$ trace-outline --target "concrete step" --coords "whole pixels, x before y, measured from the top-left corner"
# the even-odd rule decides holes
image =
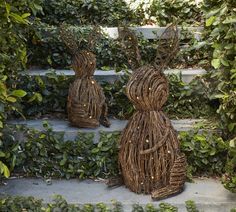
[[[180,75],[182,76],[182,80],[186,83],[189,83],[192,79],[193,81],[194,77],[205,74],[207,72],[203,69],[169,69],[165,70],[165,72],[166,75],[173,74]],[[124,75],[125,71],[117,72],[114,70],[110,70],[106,71],[102,70],[96,70],[94,75],[97,81],[103,82],[101,81],[113,82],[121,77],[120,76]],[[48,69],[50,70],[40,69],[33,69],[21,73],[24,75],[37,76],[45,76],[46,74],[51,73],[52,73],[54,70],[57,75],[61,75],[72,76],[74,75],[74,71],[72,70],[56,70]]]
[[[166,29],[168,27],[163,27],[147,25],[145,26],[128,27],[132,30],[138,35],[140,35],[141,34],[144,38],[149,39],[155,39],[159,38]],[[202,30],[203,30],[203,27],[188,27],[182,28],[184,27],[178,27],[179,34],[181,34],[181,31],[186,30],[193,33],[195,39],[200,39]],[[119,33],[118,32],[118,28],[116,27],[102,27],[102,29],[109,37],[114,39],[118,38]],[[171,37],[164,37],[165,39]]]
[[[99,141],[100,133],[101,131],[105,132],[109,132],[122,131],[126,125],[128,120],[124,120],[110,119],[111,125],[108,129],[107,127],[101,126],[95,129],[81,128],[72,127],[69,122],[65,120],[53,119],[47,120],[49,119],[40,119],[38,120],[12,120],[7,122],[8,124],[13,125],[23,125],[40,131],[43,130],[43,122],[46,121],[51,125],[54,132],[63,132],[65,133],[64,138],[66,140],[74,140],[78,133],[79,132],[81,132],[94,133],[95,137],[95,142]],[[183,119],[179,120],[172,120],[172,123],[175,129],[179,132],[184,131],[188,131],[192,129],[193,129],[194,124],[199,123],[197,122],[203,121],[200,119]]]
[[[142,26],[128,27],[132,30],[138,35],[142,35],[145,38],[150,40],[159,38],[165,30],[168,27],[162,27],[155,25],[144,25],[146,26]],[[195,39],[200,40],[203,28],[204,27],[198,26],[200,27],[185,27],[179,26],[178,29],[179,36],[183,31],[187,31],[190,32],[194,35]],[[117,39],[119,35],[118,28],[119,27],[101,27],[102,31],[109,37],[113,39]],[[85,28],[87,27],[73,26],[69,27],[75,31],[75,32],[82,29],[80,28]],[[49,32],[52,31],[56,30],[57,27],[53,26],[49,26],[51,27],[45,27]],[[170,35],[167,34],[164,38],[163,36],[164,39],[170,38]]]
[[[194,201],[200,211],[209,212],[230,212],[230,209],[236,207],[236,194],[231,193],[222,186],[219,180],[213,179],[194,179],[194,183],[186,183],[184,191],[178,195],[159,201],[152,201],[150,195],[136,194],[132,192],[123,186],[116,188],[108,189],[104,182],[97,182],[90,180],[81,181],[76,179],[64,180],[52,180],[52,184],[48,185],[44,180],[32,178],[24,178],[20,179],[11,179],[6,181],[6,185],[0,187],[0,196],[10,195],[13,196],[31,196],[42,199],[46,202],[51,202],[54,194],[62,195],[69,203],[80,204],[90,203],[94,204],[102,202],[110,206],[113,199],[122,203],[125,211],[131,211],[131,206],[136,203],[143,205],[150,203],[157,206],[162,202],[166,202],[178,207],[180,212],[185,212],[185,201],[190,200]]]

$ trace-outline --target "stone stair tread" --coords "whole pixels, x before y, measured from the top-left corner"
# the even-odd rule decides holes
[[[114,119],[110,118],[111,126],[107,128],[101,125],[97,128],[95,129],[83,128],[79,128],[71,126],[70,125],[69,121],[65,120],[55,119],[47,119],[27,120],[11,120],[6,123],[13,125],[19,124],[17,125],[25,125],[31,128],[36,128],[34,129],[42,130],[43,128],[43,122],[46,121],[51,124],[53,129],[55,132],[68,131],[72,132],[73,131],[82,131],[86,132],[103,131],[110,132],[123,130],[127,123],[127,120],[122,120]],[[172,123],[174,127],[177,131],[186,131],[192,129],[194,124],[198,122],[202,121],[202,119],[181,119],[179,120],[171,120]]]
[[[185,83],[189,83],[192,80],[197,76],[202,75],[206,73],[206,70],[199,68],[193,68],[189,69],[167,69],[163,72],[166,74],[177,74],[177,75],[181,74],[182,79]],[[31,69],[21,73],[22,75],[37,76],[44,76],[49,73],[53,73],[53,71],[58,75],[72,76],[74,75],[74,71],[70,69],[55,69],[57,70],[49,69],[48,70],[42,69]],[[108,71],[100,70],[96,70],[94,74],[96,80],[101,81],[113,82],[118,79],[123,75],[124,75],[125,71],[116,72],[115,70],[106,70]]]
[[[52,72],[53,71],[54,71],[59,75],[66,75],[68,76],[73,75],[75,74],[73,70],[71,69],[47,69],[49,70],[43,69],[31,69],[24,72],[23,72],[24,74],[35,75],[40,75],[42,76]],[[169,74],[172,73],[180,73],[180,72],[184,75],[197,75],[206,73],[205,69],[199,68],[190,68],[188,69],[167,69],[166,68],[165,73]],[[96,70],[94,75],[97,76],[118,75],[123,75],[124,73],[124,71],[116,72],[117,71],[110,69],[112,70]]]
[[[78,128],[70,126],[70,124],[67,120],[53,119],[38,119],[36,120],[11,120],[7,122],[8,124],[13,125],[22,125],[41,131],[43,128],[43,122],[46,121],[51,125],[54,132],[64,132],[64,140],[74,140],[79,132],[81,132],[94,133],[95,137],[95,141],[96,143],[99,139],[100,135],[99,134],[101,131],[108,132],[122,131],[126,125],[128,120],[109,119],[111,123],[111,127],[107,128],[103,126],[102,125],[97,128],[93,129],[85,128]],[[193,125],[201,121],[203,121],[203,119],[181,119],[179,120],[172,120],[172,123],[176,131],[180,132],[183,131],[188,131],[192,129],[193,129]]]
[[[113,199],[122,203],[126,211],[130,211],[132,204],[138,203],[141,205],[145,205],[148,203],[152,203],[157,206],[161,202],[166,202],[178,206],[180,212],[185,211],[185,200],[194,200],[200,210],[212,212],[223,212],[230,211],[231,208],[236,207],[236,194],[231,193],[223,187],[220,181],[216,179],[194,179],[194,183],[186,183],[184,191],[180,194],[161,201],[152,201],[150,195],[136,194],[130,191],[123,186],[116,188],[108,188],[104,182],[97,182],[90,180],[84,180],[82,181],[77,179],[63,180],[59,180],[53,179],[51,185],[48,185],[43,179],[29,178],[23,178],[19,179],[11,179],[6,181],[6,185],[0,187],[0,196],[9,195],[14,196],[18,195],[25,196],[31,196],[42,199],[46,202],[51,202],[54,194],[62,195],[69,203],[80,204],[90,203],[94,204],[102,202],[110,205]]]

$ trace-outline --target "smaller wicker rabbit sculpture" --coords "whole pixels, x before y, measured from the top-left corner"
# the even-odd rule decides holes
[[[185,155],[180,152],[180,145],[177,138],[177,134],[168,118],[162,111],[162,107],[167,100],[169,91],[167,79],[163,73],[164,69],[173,58],[178,50],[178,33],[176,25],[170,25],[165,31],[160,38],[156,56],[152,64],[141,66],[141,57],[138,48],[138,43],[137,38],[133,32],[126,28],[120,29],[120,39],[133,71],[133,73],[126,87],[126,92],[128,97],[135,106],[136,111],[129,121],[120,139],[119,161],[123,180],[125,185],[131,190],[137,193],[151,194],[153,199],[161,199],[180,192],[183,190],[186,174],[186,162]]]
[[[68,28],[65,24],[62,24],[60,28],[60,33],[61,37],[65,44],[68,48],[73,57],[72,63],[72,67],[75,72],[75,78],[74,82],[70,85],[67,104],[68,118],[72,125],[77,127],[84,128],[96,128],[101,124],[109,128],[110,124],[107,118],[107,106],[105,102],[105,97],[102,89],[98,83],[95,80],[93,76],[96,66],[96,57],[91,50],[96,40],[99,36],[99,32],[97,27],[94,27],[93,31],[89,34],[88,41],[88,49],[79,51],[79,47],[76,41],[75,36]]]

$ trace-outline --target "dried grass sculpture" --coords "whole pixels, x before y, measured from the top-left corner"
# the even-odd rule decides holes
[[[120,142],[119,161],[124,182],[127,187],[134,192],[139,193],[151,194],[153,199],[161,199],[182,191],[184,185],[186,174],[186,162],[185,155],[180,152],[180,147],[176,131],[174,130],[170,121],[162,111],[163,106],[167,100],[168,96],[168,82],[162,71],[174,57],[178,49],[178,32],[176,26],[172,25],[165,30],[160,39],[155,60],[152,64],[141,66],[140,54],[137,45],[137,39],[134,33],[126,28],[120,29],[120,38],[127,55],[130,64],[134,71],[127,85],[126,89],[127,95],[134,105],[137,111],[130,119],[126,127],[123,132]]]
[[[62,39],[70,51],[73,57],[72,63],[72,67],[75,72],[75,78],[74,82],[70,85],[68,99],[67,104],[68,118],[72,125],[77,127],[86,128],[93,128],[98,127],[100,123],[105,126],[109,128],[110,124],[107,118],[107,106],[105,102],[105,97],[102,89],[98,83],[95,80],[93,76],[96,66],[96,56],[92,53],[91,49],[92,49],[96,40],[100,34],[97,27],[94,27],[88,38],[88,49],[79,51],[79,45],[78,45],[74,34],[63,24],[60,28],[60,34]]]

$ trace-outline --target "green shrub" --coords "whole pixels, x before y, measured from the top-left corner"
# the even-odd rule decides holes
[[[99,177],[106,178],[119,175],[118,162],[118,141],[120,136],[120,132],[100,132],[100,139],[98,143],[94,143],[94,133],[79,133],[74,142],[71,140],[64,141],[64,133],[54,133],[48,123],[44,123],[44,130],[40,132],[30,129],[20,127],[16,128],[11,128],[5,133],[4,137],[7,143],[1,143],[1,148],[6,155],[5,162],[10,165],[12,171],[14,167],[16,172],[23,173],[28,176],[40,176],[46,178],[56,177],[57,178],[95,178]],[[186,155],[188,163],[189,178],[192,175],[199,175],[208,174],[208,176],[215,175],[219,175],[223,173],[226,161],[227,150],[227,146],[219,136],[205,132],[198,131],[180,132],[181,149]],[[20,139],[15,141],[15,134]],[[22,139],[22,133],[24,133],[24,139]]]
[[[62,75],[58,76],[52,72],[44,76],[21,76],[17,82],[18,88],[24,89],[27,93],[20,106],[24,117],[39,118],[46,115],[50,117],[52,116],[51,114],[60,118],[65,118],[66,112],[66,102],[68,93],[69,85],[72,81],[74,77]],[[168,101],[162,109],[167,112],[169,117],[174,119],[185,118],[200,118],[212,116],[214,115],[216,105],[213,105],[209,99],[208,92],[207,83],[203,78],[199,78],[188,84],[184,83],[179,76],[173,75],[169,75],[169,80],[170,92]],[[113,83],[103,82],[102,86],[108,103],[109,115],[113,116],[120,119],[128,119],[133,114],[134,110],[133,106],[125,94],[125,87],[130,76],[126,74]],[[200,100],[203,104],[198,104]]]
[[[27,51],[25,33],[29,27],[28,27],[30,23],[29,18],[31,16],[31,12],[35,13],[42,8],[39,5],[40,1],[38,0],[31,1],[21,0],[17,1],[11,0],[7,1],[3,0],[0,1],[0,66],[0,143],[6,142],[2,138],[3,133],[2,132],[5,123],[4,122],[10,112],[14,111],[18,111],[17,104],[21,98],[25,96],[26,92],[20,89],[15,91],[16,86],[14,81],[17,77],[17,72],[26,66],[27,58]],[[4,164],[2,161],[8,157],[6,153],[0,149],[1,154],[0,167],[0,176],[3,175],[8,178],[10,174],[7,166],[9,164]]]
[[[105,133],[101,132],[100,140],[99,143],[94,143],[94,133],[79,133],[74,142],[70,140],[64,142],[64,133],[54,133],[46,121],[45,123],[43,132],[39,132],[35,130],[31,130],[22,128],[15,129],[9,129],[6,133],[5,137],[9,136],[8,143],[4,143],[2,147],[11,157],[7,158],[7,163],[12,164],[12,168],[16,167],[16,171],[20,172],[24,171],[26,175],[32,176],[41,176],[47,178],[53,177],[66,178],[68,179],[76,177],[80,178],[95,177],[107,177],[117,175],[118,171],[117,164],[117,154],[118,149],[117,144],[119,133]],[[24,133],[24,140],[14,140],[14,136]],[[13,131],[13,134],[8,133]]]
[[[148,14],[148,20],[150,19],[154,22],[161,26],[165,26],[169,24],[170,23],[177,21],[179,24],[184,25],[198,26],[201,25],[202,19],[201,5],[197,5],[195,0],[187,0],[189,1],[181,0],[175,0],[174,2],[171,0],[166,0],[164,1],[152,1],[152,3],[147,12]]]
[[[8,197],[0,199],[0,211],[5,212],[27,211],[42,212],[60,211],[77,212],[107,212],[105,211],[114,212],[122,212],[124,211],[122,203],[114,201],[112,201],[112,206],[104,203],[99,203],[95,205],[91,204],[86,204],[79,206],[75,204],[69,204],[61,195],[56,195],[51,203],[43,204],[42,200],[37,199],[32,197]],[[143,206],[136,204],[133,205],[132,210],[134,212],[142,211],[151,212],[173,212],[178,211],[178,208],[170,204],[166,203],[160,203],[159,206],[155,206],[149,203],[145,206]],[[196,205],[192,200],[186,201],[186,207],[187,209],[190,201],[192,205]],[[187,210],[196,212],[199,210],[194,210]],[[188,206],[187,203],[188,202]]]
[[[225,162],[226,164],[227,145],[222,138],[215,134],[211,132],[205,131],[192,131],[188,132],[182,132],[178,135],[181,142],[181,147],[182,151],[186,154],[188,165],[191,168],[192,174],[204,174],[211,175],[215,174],[220,175],[224,172]]]
[[[214,81],[211,85],[213,91],[212,94],[213,98],[218,99],[220,103],[219,107],[217,111],[218,112],[221,126],[225,139],[231,140],[231,144],[235,141],[236,135],[236,92],[235,94],[236,86],[236,66],[235,47],[236,43],[235,28],[236,18],[235,5],[235,1],[231,0],[226,1],[220,0],[215,1],[213,0],[205,0],[203,5],[205,22],[206,43],[210,52],[209,57],[213,69],[215,69],[212,75]],[[223,178],[223,183],[225,187],[232,191],[236,192],[236,181],[235,177],[236,173],[236,159],[235,161],[236,154],[235,147],[229,146],[228,161],[226,167],[226,173]]]
[[[53,26],[43,23],[39,23],[34,25],[35,35],[32,40],[29,40],[29,49],[31,53],[28,60],[28,66],[31,67],[50,68],[48,67],[64,69],[70,67],[71,61],[70,56],[68,52],[60,38],[58,27]],[[104,33],[97,44],[94,51],[97,57],[97,68],[100,69],[108,66],[112,68],[123,68],[128,66],[127,60],[125,56],[118,40],[111,38]],[[186,28],[181,31],[180,44],[181,48],[177,58],[173,62],[170,66],[175,68],[178,67],[182,68],[191,67],[196,67],[200,61],[204,59],[207,55],[200,51],[192,32]],[[148,63],[153,59],[156,51],[157,45],[156,39],[152,40],[148,40],[139,35],[139,47],[141,51],[143,62]],[[91,25],[80,27],[72,25],[69,25],[79,41],[83,41],[81,47],[81,48],[85,47],[87,42],[86,37],[91,29]]]
[[[235,176],[236,170],[236,140],[235,138],[231,140],[230,139],[228,146],[228,154],[226,166],[226,172],[223,176],[222,178],[222,182],[225,188],[226,188],[232,192],[236,193],[236,174]]]
[[[97,24],[105,26],[118,26],[118,24],[123,22],[130,23],[134,23],[138,24],[141,20],[139,18],[135,13],[135,11],[131,10],[128,4],[123,0],[112,0],[108,1],[104,0],[97,1],[89,0],[85,1],[81,0],[43,0],[43,7],[44,15],[39,16],[43,22],[47,23],[51,25],[58,25],[64,21],[70,24],[82,25],[86,25]]]

